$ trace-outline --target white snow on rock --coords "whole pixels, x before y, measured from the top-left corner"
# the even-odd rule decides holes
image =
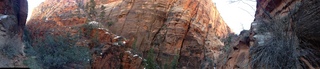
[[[105,32],[107,34],[111,34],[109,32]]]
[[[134,57],[137,57],[141,59],[143,58],[137,54],[134,55],[130,52],[132,51],[124,51],[128,53]],[[147,61],[145,59],[142,60]]]
[[[259,46],[264,45],[265,41],[270,40],[268,39],[272,38],[272,34],[269,32],[264,33],[266,34],[259,34],[252,36],[256,39],[254,40],[258,40],[257,41],[259,45]]]
[[[130,53],[131,55],[131,51],[124,51]]]
[[[117,39],[121,37],[119,36],[117,36],[112,39]]]
[[[113,43],[113,45],[119,46],[118,42],[114,42],[116,43]]]
[[[2,15],[1,17],[0,15],[0,20],[4,19],[8,17],[8,15]]]
[[[88,23],[91,24],[98,25],[100,23],[96,21],[92,21]]]
[[[133,57],[137,57],[139,55],[136,54],[134,55],[133,56]]]
[[[126,41],[122,41],[123,44],[126,44]]]

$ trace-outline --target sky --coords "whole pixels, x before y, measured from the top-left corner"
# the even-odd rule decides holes
[[[27,19],[28,21],[32,13],[32,10],[38,6],[38,5],[44,1],[45,0],[27,0],[28,2],[28,15]]]
[[[220,14],[224,20],[233,31],[234,32],[237,34],[238,34],[244,29],[248,30],[249,28],[250,30],[250,25],[254,18],[254,16],[256,4],[255,0],[252,1],[248,0],[244,0],[231,3],[230,1],[236,1],[234,0],[211,0],[215,3]],[[32,10],[36,7],[42,2],[45,0],[28,0],[28,8],[29,8],[28,12],[28,16],[27,20],[29,20],[30,15],[32,14]]]
[[[231,29],[237,34],[239,34],[243,29],[247,30],[250,29],[251,22],[253,21],[256,8],[256,0],[245,0],[239,1],[232,3],[229,2],[232,1],[236,1],[234,0],[213,0],[213,1],[216,5],[219,12],[221,16]]]

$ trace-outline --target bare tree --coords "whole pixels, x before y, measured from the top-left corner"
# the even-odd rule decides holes
[[[248,3],[247,4],[248,1],[251,2],[257,2],[255,0],[229,0],[229,4],[240,3],[246,4],[247,5],[254,11],[255,11],[254,7]],[[243,9],[245,8],[237,7],[243,10],[253,17],[254,17],[252,13],[251,13],[247,10]]]

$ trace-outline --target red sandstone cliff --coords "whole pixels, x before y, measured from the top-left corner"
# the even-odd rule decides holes
[[[102,53],[93,54],[92,68],[123,68],[138,69],[146,67],[149,65],[155,65],[156,68],[166,68],[170,67],[183,68],[213,68],[217,62],[218,57],[221,53],[221,50],[224,45],[221,39],[226,38],[229,33],[231,32],[229,28],[220,16],[214,4],[209,0],[130,0],[96,0],[96,11],[99,14],[88,14],[97,17],[88,17],[87,15],[88,10],[84,9],[84,5],[88,4],[88,0],[47,0],[35,9],[27,25],[27,26],[34,36],[44,36],[45,33],[52,33],[56,35],[60,35],[66,32],[73,34],[79,32],[78,30],[73,28],[79,26],[84,25],[91,21],[97,21],[107,28],[105,30],[93,29],[92,33],[98,33],[98,37],[101,43],[106,43],[101,49]],[[113,44],[107,44],[110,43],[114,43],[115,39],[116,35],[126,38],[125,43],[119,47]],[[92,44],[85,41],[79,41],[78,43],[85,46],[94,47]],[[101,11],[105,11],[104,18],[99,18],[98,16]],[[147,58],[153,60],[152,64],[148,64]],[[98,9],[102,6],[106,6],[104,10]],[[89,35],[85,40],[90,40],[91,35]],[[107,32],[111,34],[106,34]],[[86,29],[81,30],[85,31]]]
[[[318,30],[318,10],[320,1],[306,0],[257,0],[257,9],[254,22],[252,24],[250,31],[243,31],[239,36],[229,35],[232,38],[225,38],[231,32],[219,15],[213,4],[208,0],[192,0],[188,1],[172,0],[149,1],[131,0],[120,1],[116,0],[110,0],[106,1],[100,0],[96,0],[96,14],[88,14],[88,10],[83,8],[89,0],[47,0],[34,10],[36,10],[27,26],[34,36],[45,36],[46,32],[56,35],[61,35],[67,32],[74,35],[77,33],[87,35],[76,41],[76,45],[89,47],[95,53],[91,53],[93,59],[90,60],[91,68],[131,68],[135,69],[144,68],[168,68],[172,67],[181,68],[212,68],[231,69],[238,68],[243,69],[258,68],[275,69],[279,68],[290,69],[310,69],[319,68],[319,49],[318,45],[319,41]],[[103,18],[99,17],[100,9],[102,5],[106,7],[103,11],[105,13]],[[65,67],[77,67],[76,63],[66,64]],[[92,29],[83,27],[87,25],[99,25]],[[230,43],[221,41],[222,38],[232,42]],[[97,37],[98,41],[91,39]],[[102,47],[96,46],[98,42]],[[97,21],[97,23],[92,23],[92,21]],[[97,47],[98,51],[95,50]]]

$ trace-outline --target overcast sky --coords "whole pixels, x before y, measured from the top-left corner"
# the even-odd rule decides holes
[[[255,0],[245,0],[239,1],[232,3],[229,2],[232,1],[232,0],[214,0],[212,1],[215,2],[215,3],[220,14],[224,20],[233,31],[238,34],[243,30],[243,28],[247,30],[250,29],[250,25],[254,18],[256,4]],[[233,1],[236,1],[234,0]]]
[[[246,0],[239,1],[232,3],[229,2],[233,0],[214,0],[212,1],[216,3],[217,8],[221,15],[224,20],[234,32],[238,34],[241,30],[246,29],[250,29],[250,25],[254,18],[255,8],[256,3],[252,1]],[[28,20],[31,14],[33,9],[39,5],[40,3],[44,1],[45,0],[28,0],[28,5],[29,9],[28,18]]]
[[[45,0],[28,0],[28,15],[27,19],[28,21],[32,13],[32,10],[36,7]]]

